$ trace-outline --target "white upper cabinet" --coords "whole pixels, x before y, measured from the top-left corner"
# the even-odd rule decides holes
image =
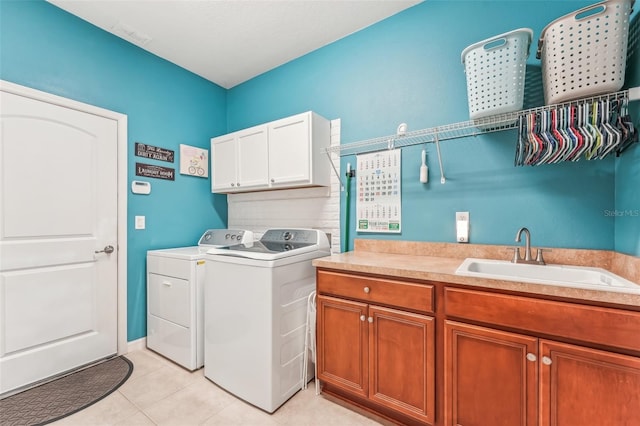
[[[255,191],[311,186],[328,186],[330,182],[330,164],[323,150],[330,144],[330,121],[312,112],[307,112],[211,139],[212,177],[212,191],[221,193]]]
[[[262,187],[268,184],[268,167],[266,159],[268,158],[267,126],[258,126],[237,132],[236,149],[237,173],[238,181],[236,186],[236,190],[249,190]],[[233,158],[228,160],[232,162]]]
[[[229,134],[211,139],[212,183],[212,192],[221,192],[235,187],[237,180],[236,149],[236,138],[235,134]],[[222,158],[234,159],[234,161],[221,161]]]
[[[268,155],[267,134],[267,125],[261,125],[211,139],[212,177],[212,192],[234,192],[254,189],[268,184],[268,165],[266,161]]]

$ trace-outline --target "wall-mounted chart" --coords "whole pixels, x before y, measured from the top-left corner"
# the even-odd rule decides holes
[[[401,233],[401,150],[398,149],[367,154],[357,155],[357,197],[356,202],[357,232],[397,233]]]

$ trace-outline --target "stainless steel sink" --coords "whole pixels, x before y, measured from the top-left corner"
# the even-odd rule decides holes
[[[606,291],[611,291],[640,294],[640,285],[625,279],[601,268],[564,265],[550,265],[516,264],[508,261],[485,259],[467,258],[456,270],[456,275],[471,276],[494,279],[556,285],[577,288]]]

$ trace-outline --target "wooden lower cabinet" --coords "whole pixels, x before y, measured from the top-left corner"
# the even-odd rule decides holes
[[[526,425],[557,426],[608,425],[640,426],[640,358],[536,338],[530,336],[466,324],[447,320],[445,324],[445,380],[445,425],[468,426],[499,425],[509,426]]]
[[[332,383],[344,390],[366,397],[368,396],[369,374],[368,353],[369,335],[369,328],[366,321],[368,308],[367,304],[329,297],[317,296],[317,367],[319,379]]]
[[[317,300],[317,328],[318,378],[345,391],[365,398],[374,403],[426,424],[433,424],[435,407],[435,368],[434,353],[435,321],[432,317],[364,303],[320,295]]]
[[[640,358],[545,340],[541,340],[540,345],[541,360],[540,373],[540,426],[602,425],[640,426]]]
[[[535,426],[537,421],[537,338],[450,321],[445,322],[445,353],[444,357],[445,379],[445,424],[460,426],[480,426],[493,425],[516,426]]]
[[[423,282],[321,269],[317,274],[317,370],[324,392],[376,413],[399,424],[446,426],[640,426],[640,336],[640,311],[489,291],[432,282]]]

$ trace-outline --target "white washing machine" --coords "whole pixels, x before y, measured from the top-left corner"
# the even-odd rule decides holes
[[[205,258],[207,266],[205,284],[205,377],[231,393],[265,411],[272,413],[301,388],[307,303],[308,296],[315,288],[316,280],[315,269],[311,263],[313,259],[330,255],[329,243],[326,234],[318,230],[298,229],[272,229],[267,231],[259,241],[231,247],[210,249]]]
[[[198,246],[153,250],[147,251],[147,347],[190,370],[195,370],[203,366],[204,359],[203,330],[204,311],[203,306],[203,286],[205,275],[205,253],[212,248],[233,245],[253,241],[253,233],[245,230],[212,229],[205,232],[199,240]]]

